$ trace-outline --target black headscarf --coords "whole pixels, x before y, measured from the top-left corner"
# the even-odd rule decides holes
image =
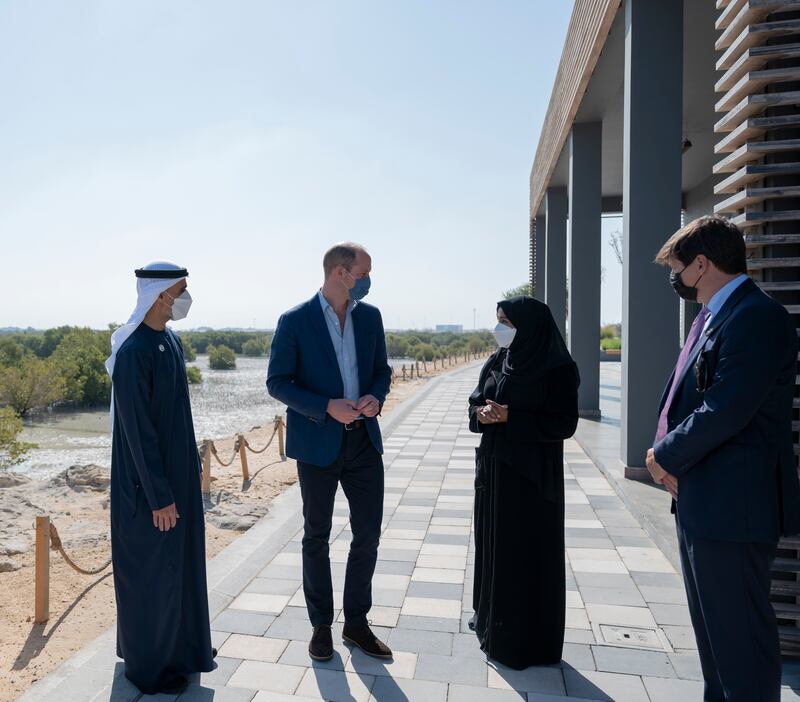
[[[516,334],[505,356],[502,372],[505,380],[517,384],[533,384],[555,368],[574,363],[560,332],[547,305],[529,296],[517,296],[498,303],[498,308],[502,309],[506,316],[516,329]]]

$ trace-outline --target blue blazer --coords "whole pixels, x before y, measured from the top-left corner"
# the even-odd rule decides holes
[[[341,399],[344,394],[343,382],[330,335],[317,294],[310,299],[280,316],[272,341],[266,388],[271,396],[287,405],[287,455],[299,461],[319,466],[328,466],[337,459],[343,440],[344,426],[326,413],[329,399]],[[351,312],[354,331],[360,390],[361,395],[373,394],[382,407],[390,388],[391,370],[387,360],[384,329],[381,315],[378,308],[360,301]],[[366,418],[366,427],[372,443],[380,454],[384,451],[377,417]]]
[[[800,533],[800,490],[792,439],[792,411],[798,348],[796,329],[786,309],[759,289],[752,280],[747,280],[735,290],[712,321],[687,362],[669,411],[667,436],[654,447],[656,461],[667,471],[678,478],[677,516],[686,532],[702,538],[744,542],[776,542],[781,535]],[[663,409],[672,378],[660,402]]]

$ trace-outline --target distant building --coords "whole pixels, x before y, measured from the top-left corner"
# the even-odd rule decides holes
[[[437,324],[435,330],[438,333],[451,332],[455,333],[459,333],[463,332],[463,325],[457,324]]]

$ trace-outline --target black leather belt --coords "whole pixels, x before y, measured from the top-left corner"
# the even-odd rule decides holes
[[[363,429],[365,428],[365,422],[363,419],[359,419],[347,424],[345,424],[344,427],[346,431],[351,431]]]

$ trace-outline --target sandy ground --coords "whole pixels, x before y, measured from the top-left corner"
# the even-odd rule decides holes
[[[110,566],[96,576],[81,575],[70,568],[57,551],[50,551],[50,619],[44,624],[34,624],[34,517],[49,513],[71,558],[86,570],[102,565],[110,556],[108,513],[108,472],[96,466],[74,466],[50,481],[32,481],[0,473],[0,647],[0,702],[9,702],[114,623],[115,612],[113,580]],[[248,453],[250,482],[243,482],[239,457],[227,468],[212,460],[212,488],[206,511],[207,558],[212,558],[268,511],[270,501],[297,480],[295,461],[280,459],[277,438],[263,454]],[[426,378],[395,382],[384,409],[384,415],[425,385],[427,379],[442,372],[428,364],[429,373]],[[272,433],[272,423],[245,433],[250,445],[257,450],[264,446]],[[232,457],[234,438],[214,442],[220,458],[226,462]]]

